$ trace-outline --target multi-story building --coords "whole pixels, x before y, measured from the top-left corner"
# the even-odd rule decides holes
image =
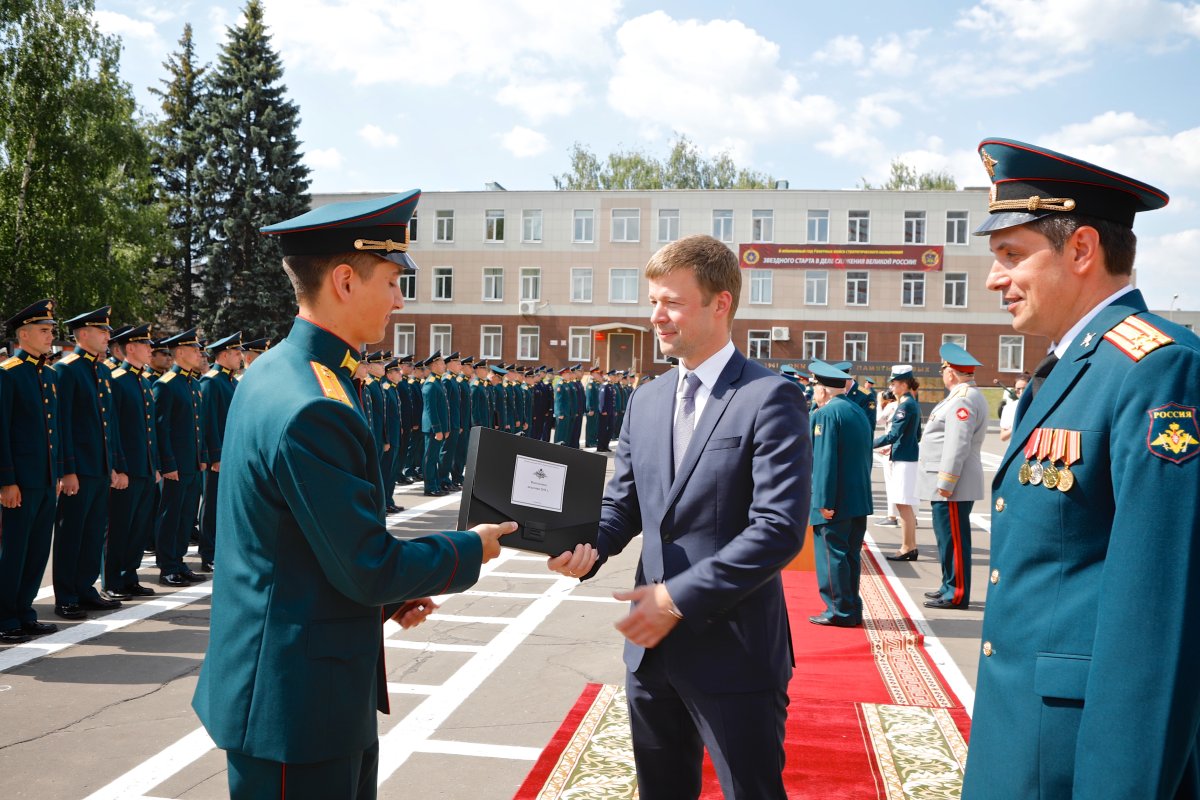
[[[777,190],[731,191],[505,191],[496,187],[487,191],[423,193],[410,234],[410,251],[421,271],[403,282],[406,301],[382,347],[422,355],[438,349],[528,365],[597,364],[604,368],[659,372],[667,367],[648,320],[647,283],[641,270],[661,245],[692,233],[712,234],[738,254],[745,274],[732,338],[743,353],[774,366],[819,359],[855,361],[855,373],[880,378],[891,363],[913,363],[934,379],[940,344],[950,340],[964,345],[984,363],[979,383],[1006,382],[1041,359],[1048,342],[1016,333],[998,295],[984,288],[991,262],[987,239],[970,235],[988,210],[986,190],[908,192]],[[313,206],[372,195],[316,195]]]

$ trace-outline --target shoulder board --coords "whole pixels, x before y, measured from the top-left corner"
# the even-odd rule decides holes
[[[215,367],[208,371],[203,374],[202,377],[207,378],[213,378],[219,375],[221,371]]]
[[[1104,338],[1135,362],[1139,361],[1151,352],[1165,345],[1171,344],[1174,340],[1159,329],[1137,316],[1130,315],[1105,334]]]
[[[9,370],[13,368],[23,361],[18,356],[13,356],[0,363],[0,369]]]
[[[127,373],[127,371],[121,367],[117,367],[111,371],[111,377],[115,379],[119,378]]]
[[[175,378],[179,373],[172,371],[168,371],[161,376],[158,380],[158,382],[167,383],[175,379]]]
[[[347,405],[352,405],[351,401],[333,371],[319,362],[311,361],[310,363],[322,391],[325,397],[339,401]]]
[[[72,363],[80,358],[79,354],[73,352],[66,355],[59,359],[58,363],[66,365]]]

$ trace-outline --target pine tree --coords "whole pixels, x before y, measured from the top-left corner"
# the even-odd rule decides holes
[[[200,201],[197,174],[202,165],[205,148],[203,106],[206,66],[197,66],[191,24],[186,24],[179,42],[179,50],[171,54],[163,65],[169,77],[160,81],[163,87],[150,89],[161,101],[162,118],[154,125],[154,148],[153,169],[168,216],[172,245],[160,258],[159,279],[166,305],[161,312],[162,321],[186,329],[196,324],[196,290],[199,284],[197,267],[207,243],[205,235],[212,222],[205,206]]]
[[[260,227],[306,212],[309,207],[307,168],[303,165],[296,130],[299,123],[298,107],[286,99],[280,58],[272,48],[260,0],[248,0],[240,27],[228,29],[228,38],[211,75],[206,99],[205,136],[207,147],[199,174],[201,189],[200,200],[217,221],[206,231],[210,241],[205,250],[200,316],[206,335],[217,336],[241,329],[249,336],[279,336],[287,332],[296,309],[292,288],[281,268],[282,255],[278,239],[259,234]]]

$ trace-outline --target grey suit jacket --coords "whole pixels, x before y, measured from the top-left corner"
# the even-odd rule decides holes
[[[918,492],[920,498],[928,500],[972,501],[983,499],[984,484],[980,453],[986,432],[989,409],[982,392],[972,382],[958,385],[931,411],[925,426],[920,445]],[[953,492],[948,499],[937,494],[938,488]]]

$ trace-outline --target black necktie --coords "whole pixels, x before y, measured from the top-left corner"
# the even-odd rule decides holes
[[[1029,385],[1029,391],[1032,399],[1059,360],[1054,351],[1051,351],[1036,367],[1032,378]]]

